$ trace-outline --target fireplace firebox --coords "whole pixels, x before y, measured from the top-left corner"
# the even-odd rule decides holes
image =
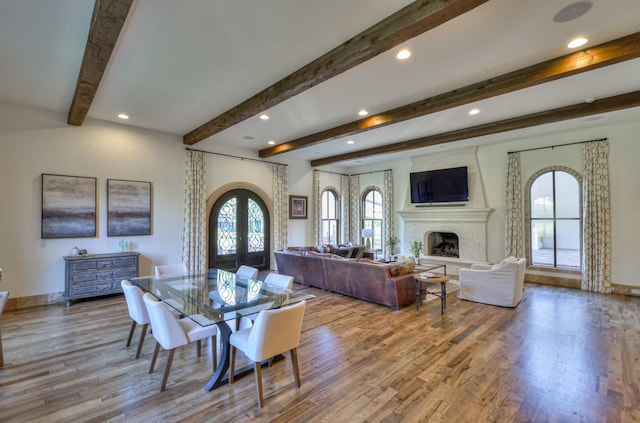
[[[427,247],[427,251],[429,255],[434,256],[448,257],[459,258],[459,239],[457,234],[449,232],[432,232],[428,234]]]

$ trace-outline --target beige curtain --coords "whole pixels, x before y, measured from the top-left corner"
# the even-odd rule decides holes
[[[273,190],[273,201],[274,205],[273,210],[273,244],[274,250],[281,250],[288,246],[288,187],[287,183],[288,179],[286,166],[275,164],[274,167]]]
[[[521,174],[520,153],[517,152],[508,154],[508,159],[506,191],[505,220],[505,253],[506,257],[512,256],[520,258],[525,257],[524,238],[524,229],[523,212],[522,191]]]
[[[345,243],[349,237],[350,223],[350,186],[349,184],[350,180],[349,176],[345,175],[341,175],[340,181],[341,183],[341,199],[340,204],[341,212],[340,235],[340,242]]]
[[[583,164],[584,168],[583,177],[583,267],[581,288],[588,291],[604,293],[612,292],[611,281],[611,239],[610,206],[609,175],[608,167],[609,145],[607,140],[584,143],[583,148]]]
[[[384,221],[382,239],[381,240],[383,247],[391,235],[394,235],[394,223],[393,192],[393,174],[391,170],[385,170],[384,173],[383,198],[383,217]],[[383,253],[385,257],[388,253]]]
[[[312,201],[314,213],[314,239],[315,245],[320,245],[322,241],[322,230],[321,207],[321,200],[320,177],[320,171],[315,170],[313,174],[313,187],[312,194],[313,196]]]
[[[206,272],[206,223],[207,219],[206,212],[206,164],[204,152],[188,150],[186,158],[185,187],[183,233],[182,260],[191,274],[200,274]]]
[[[360,186],[359,176],[349,176],[350,214],[350,224],[349,239],[346,241],[350,241],[357,244],[361,238],[360,230],[361,224]]]

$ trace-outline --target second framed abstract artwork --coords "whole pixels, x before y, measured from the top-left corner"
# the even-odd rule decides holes
[[[151,182],[135,181],[107,179],[107,236],[151,235]]]

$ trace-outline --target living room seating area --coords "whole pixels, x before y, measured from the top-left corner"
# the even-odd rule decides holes
[[[320,248],[313,246],[311,247],[296,247],[274,252],[279,273],[293,276],[295,281],[302,284],[387,306],[395,310],[406,306],[415,302],[414,262],[383,263],[368,259],[345,258],[339,255],[328,252],[320,252]]]

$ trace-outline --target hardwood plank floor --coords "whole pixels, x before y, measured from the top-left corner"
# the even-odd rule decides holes
[[[159,393],[167,352],[161,352],[154,374],[147,374],[155,340],[148,335],[139,360],[135,359],[139,327],[129,348],[125,346],[130,323],[122,295],[76,303],[68,308],[60,305],[5,312],[1,320],[5,363],[0,370],[0,422],[151,422],[255,421],[262,422],[640,422],[640,298],[586,293],[578,290],[527,284],[523,301],[515,310],[463,301],[450,294],[445,315],[441,317],[439,300],[427,302],[418,312],[412,305],[397,311],[339,295],[297,286],[318,296],[308,302],[299,354],[302,387],[296,389],[289,358],[263,371],[265,407],[258,410],[253,375],[207,393],[203,388],[211,373],[210,345],[205,342],[202,357],[197,359],[194,345],[177,350],[166,392]]]

